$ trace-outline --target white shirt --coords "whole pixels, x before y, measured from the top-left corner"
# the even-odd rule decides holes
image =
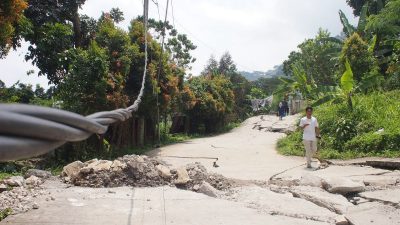
[[[311,117],[311,119],[306,118],[308,117],[303,117],[300,121],[300,125],[298,126],[302,127],[306,124],[311,124],[307,126],[306,126],[303,131],[303,140],[314,141],[316,141],[316,135],[315,128],[318,127],[319,127],[317,119],[315,117]]]

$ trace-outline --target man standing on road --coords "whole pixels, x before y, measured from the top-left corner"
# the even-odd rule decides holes
[[[312,116],[313,111],[313,107],[307,107],[306,110],[306,116],[301,119],[300,122],[300,126],[303,130],[303,142],[305,147],[307,163],[307,168],[311,168],[311,159],[317,151],[317,138],[320,138],[320,132],[318,122],[316,118]]]

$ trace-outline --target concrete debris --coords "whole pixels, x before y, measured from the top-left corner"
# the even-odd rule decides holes
[[[33,203],[32,206],[33,209],[39,209],[39,205],[37,203]]]
[[[37,169],[28,169],[24,176],[25,178],[29,178],[29,177],[33,176],[44,179],[50,178],[52,176],[51,172]]]
[[[177,169],[177,178],[174,183],[178,185],[183,185],[187,184],[190,180],[190,178],[185,167],[181,167]]]
[[[33,175],[29,177],[25,180],[25,184],[29,186],[38,186],[42,184],[43,182],[43,180]]]
[[[349,225],[349,223],[347,219],[346,220],[345,216],[341,215],[338,215],[335,219],[335,225]]]
[[[365,191],[365,187],[364,183],[360,182],[356,182],[349,179],[337,177],[333,177],[335,178],[328,178],[323,180],[322,182],[323,188],[332,193],[336,193],[345,195],[351,193],[356,193]]]
[[[4,184],[0,184],[0,193],[4,191],[7,191],[8,187]]]
[[[172,177],[172,175],[169,168],[166,166],[159,164],[161,165],[157,165],[156,168],[161,176],[164,178],[168,179]]]
[[[211,197],[218,197],[218,190],[217,190],[212,186],[208,183],[204,181],[203,181],[201,185],[199,187],[197,192],[202,193]]]
[[[9,186],[16,187],[23,187],[24,185],[25,179],[21,176],[14,176],[10,177],[4,180],[3,183]]]
[[[85,166],[84,165],[81,161],[75,161],[63,167],[62,175],[66,177],[67,177],[72,180],[76,178],[77,177],[80,170],[81,169]]]
[[[7,210],[5,209],[10,209],[12,210],[12,214],[16,214],[24,212],[26,212],[32,209],[34,205],[34,200],[40,196],[46,195],[49,193],[44,191],[43,192],[42,188],[36,187],[29,188],[21,187],[15,187],[11,189],[9,189],[0,193],[0,211]]]
[[[64,167],[62,174],[65,182],[73,184],[77,186],[96,187],[116,187],[125,185],[139,187],[152,187],[166,185],[176,185],[180,188],[191,190],[198,191],[202,185],[204,186],[203,182],[207,182],[212,187],[218,190],[226,190],[233,186],[232,181],[218,174],[208,173],[205,167],[199,163],[193,163],[177,169],[171,169],[163,162],[155,158],[151,158],[146,156],[131,155],[127,155],[112,161],[95,159],[83,163],[79,161],[74,162]]]

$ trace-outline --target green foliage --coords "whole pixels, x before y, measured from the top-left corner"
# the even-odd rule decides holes
[[[346,65],[346,60],[348,60],[351,66],[353,74],[354,79],[357,83],[361,81],[365,75],[366,76],[377,66],[376,61],[372,53],[368,51],[368,44],[356,33],[355,33],[347,39],[346,38],[340,57],[341,65]],[[341,71],[345,71],[347,69],[342,66]]]
[[[232,90],[232,84],[224,75],[212,76],[214,77],[204,76],[195,77],[188,81],[188,86],[193,93],[196,100],[194,106],[185,112],[190,117],[192,125],[191,126],[191,132],[200,133],[204,132],[209,133],[216,132],[217,130],[225,125],[225,120],[229,114],[233,111],[234,103],[234,94]]]
[[[353,110],[349,109],[345,102],[338,104],[329,105],[329,104],[322,105],[315,109],[314,115],[318,119],[322,136],[320,143],[320,156],[327,158],[349,158],[369,156],[376,156],[395,157],[400,155],[400,126],[398,122],[400,119],[400,91],[393,91],[384,93],[376,92],[366,95],[357,94],[353,98],[354,103]],[[282,154],[299,155],[303,155],[303,149],[301,141],[301,131],[298,131],[279,141],[278,148]]]
[[[287,75],[292,76],[294,72],[293,69],[293,65],[298,64],[302,67],[309,81],[313,80],[317,83],[323,85],[335,85],[335,72],[336,70],[335,65],[338,61],[334,58],[332,58],[332,54],[338,51],[338,44],[329,40],[330,34],[328,31],[320,29],[318,33],[314,39],[309,39],[298,45],[299,52],[292,52],[284,63],[284,71]]]
[[[109,71],[108,58],[104,49],[100,48],[96,42],[92,42],[88,50],[79,49],[71,50],[67,53],[68,57],[71,61],[69,68],[69,73],[68,75],[59,86],[59,97],[64,101],[63,106],[68,110],[75,112],[81,113],[85,115],[106,109],[108,102],[106,96],[107,82],[106,78]],[[82,104],[83,101],[86,104]]]
[[[371,15],[368,19],[368,23],[366,29],[375,33],[378,33],[382,35],[398,35],[400,31],[400,1],[398,0],[388,0],[388,2],[381,12],[382,13],[380,13],[376,15]]]

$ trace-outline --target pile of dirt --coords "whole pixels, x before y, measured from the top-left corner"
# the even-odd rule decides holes
[[[133,155],[127,155],[112,161],[95,159],[85,162],[76,161],[64,167],[62,174],[65,182],[78,186],[91,187],[114,187],[123,186],[146,187],[152,187],[166,185],[176,186],[179,188],[196,191],[205,181],[218,190],[227,190],[233,186],[233,182],[219,174],[208,173],[205,167],[199,163],[194,163],[178,168],[170,168],[162,161],[152,157]]]

